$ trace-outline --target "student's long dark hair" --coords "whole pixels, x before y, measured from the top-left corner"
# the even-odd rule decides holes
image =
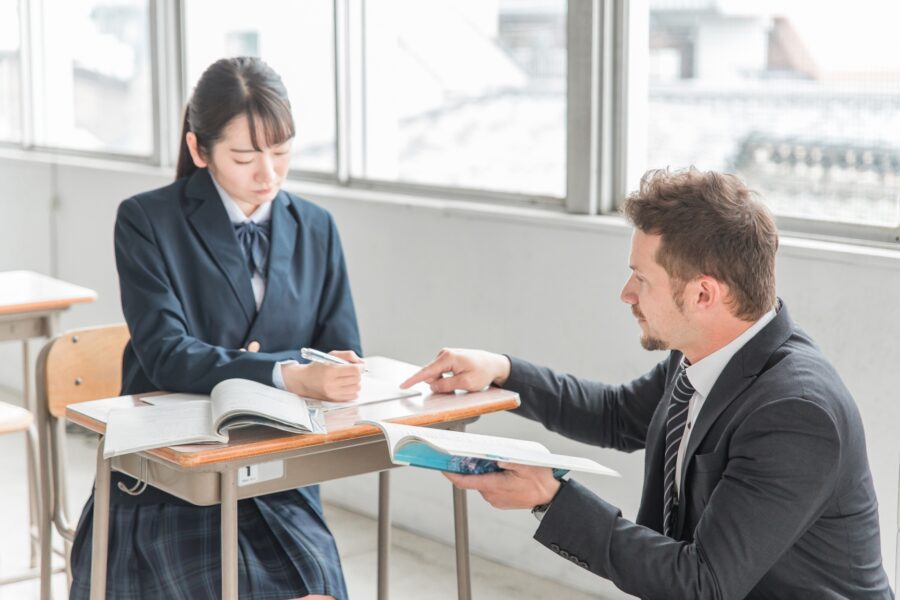
[[[263,61],[254,57],[223,58],[210,65],[198,81],[185,111],[175,179],[190,175],[198,170],[190,155],[185,136],[190,131],[196,135],[199,149],[208,159],[212,147],[221,137],[225,128],[232,119],[240,115],[246,115],[250,130],[251,141],[254,149],[260,150],[257,126],[262,126],[265,145],[272,146],[280,144],[292,138],[296,132],[286,89],[279,75]]]

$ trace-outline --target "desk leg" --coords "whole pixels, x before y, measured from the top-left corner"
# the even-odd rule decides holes
[[[471,600],[471,588],[469,564],[469,554],[468,533],[467,512],[466,491],[453,487],[454,524],[455,530],[455,543],[457,571],[458,600]]]
[[[391,521],[390,506],[390,471],[386,470],[379,472],[378,535],[378,562],[377,585],[377,600],[388,600],[389,588],[390,538]]]
[[[92,553],[91,570],[91,585],[90,600],[105,600],[106,591],[109,533],[109,515],[111,472],[111,463],[103,457],[105,439],[101,438],[98,448],[96,471],[93,514]]]
[[[222,600],[238,600],[238,567],[237,480],[237,471],[233,468],[226,468],[220,475],[221,521],[221,550],[222,572]]]

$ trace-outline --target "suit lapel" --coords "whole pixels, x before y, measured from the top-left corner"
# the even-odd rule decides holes
[[[216,264],[223,273],[250,323],[257,312],[250,278],[243,255],[239,246],[227,213],[206,169],[201,169],[193,175],[187,185],[186,196],[200,201],[195,210],[188,215],[188,220]]]
[[[686,476],[692,459],[702,441],[721,414],[748,388],[761,372],[771,356],[791,335],[792,324],[786,308],[779,301],[779,307],[775,318],[741,348],[731,359],[716,381],[708,396],[692,429],[687,447],[683,458],[679,489],[691,493],[685,487]],[[678,510],[678,520],[674,533],[679,537],[684,526],[685,510]]]
[[[284,315],[278,315],[277,308],[283,305],[282,299],[289,281],[294,280],[290,270],[295,263],[294,254],[298,232],[298,222],[289,206],[289,199],[285,192],[280,191],[272,203],[272,229],[266,283],[266,289],[262,304],[245,342],[258,340],[261,331],[265,329],[267,317],[271,313],[282,319]]]

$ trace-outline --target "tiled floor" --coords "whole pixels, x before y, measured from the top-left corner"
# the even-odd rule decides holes
[[[456,598],[455,560],[453,548],[395,528],[392,537],[390,597],[397,600],[435,600]],[[21,569],[28,563],[24,437],[17,434],[0,437],[0,577]],[[325,512],[338,544],[351,599],[374,599],[376,588],[376,522],[372,519],[326,503]],[[527,600],[541,598],[587,600],[594,597],[481,558],[473,556],[471,564],[473,596],[477,599],[506,599]],[[70,434],[67,447],[68,485],[72,518],[76,519],[92,485],[95,441],[85,436]],[[0,588],[0,600],[25,600],[38,598],[38,588],[35,582],[25,582]],[[54,577],[54,598],[65,598],[65,579],[62,574]],[[8,394],[0,391],[0,399],[15,402]]]

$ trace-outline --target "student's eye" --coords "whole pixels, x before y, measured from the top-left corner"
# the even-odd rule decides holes
[[[235,160],[236,164],[247,165],[249,164],[253,161],[249,160],[245,161]]]

